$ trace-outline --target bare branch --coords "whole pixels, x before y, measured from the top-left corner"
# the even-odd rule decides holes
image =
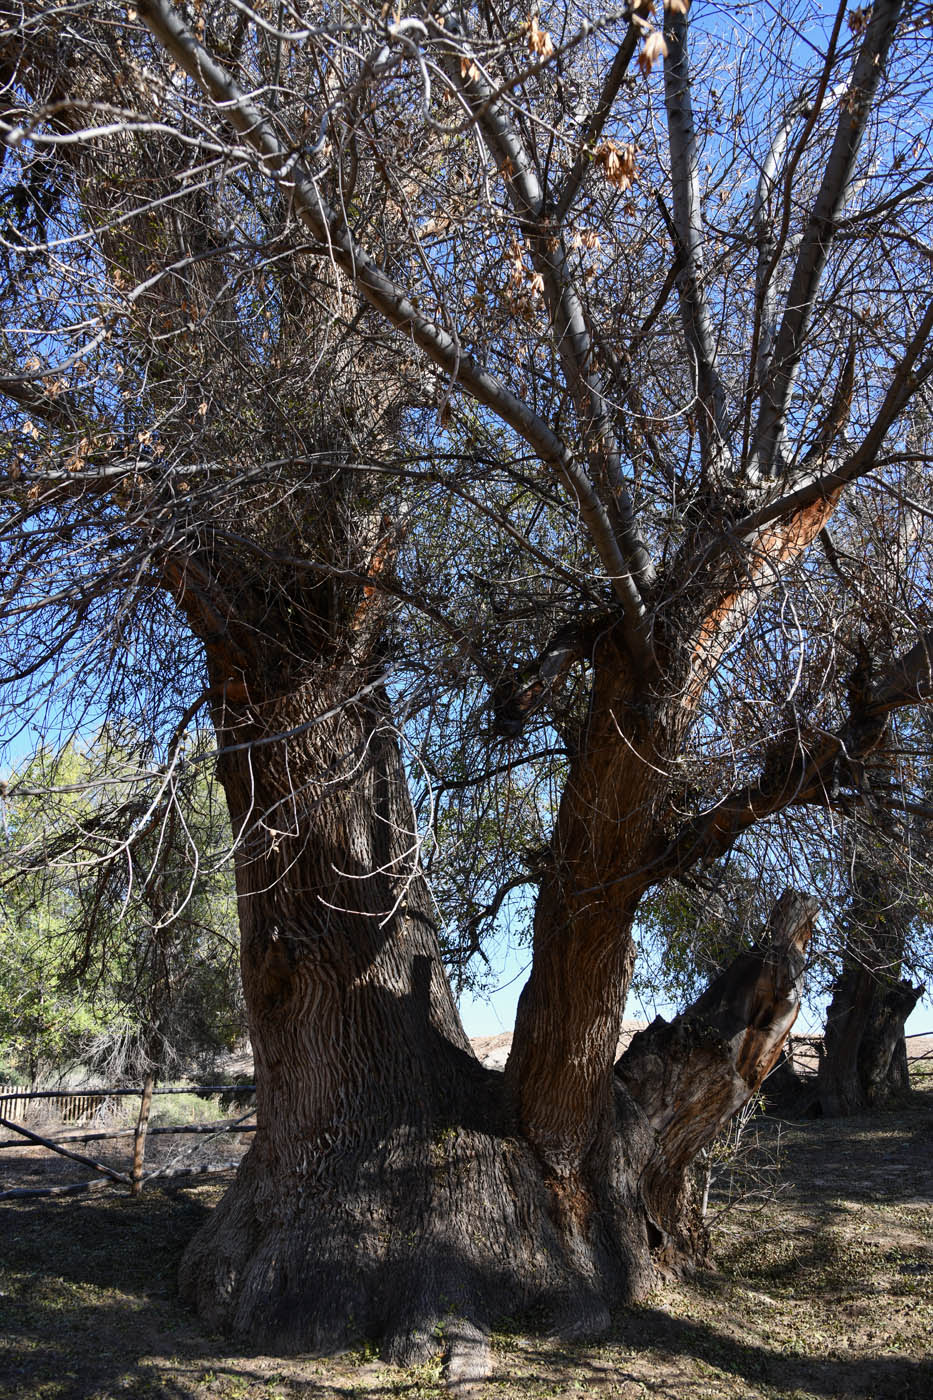
[[[592,540],[621,603],[629,628],[629,645],[642,666],[653,667],[644,608],[606,510],[587,477],[562,442],[542,420],[499,379],[465,353],[448,332],[418,311],[404,290],[398,286],[352,237],[344,219],[326,204],[316,182],[278,138],[271,125],[187,29],[171,6],[159,0],[145,0],[138,6],[141,17],[170,54],[213,99],[225,119],[261,159],[271,178],[292,198],[296,211],[313,235],[329,246],[334,263],[349,277],[359,292],[382,316],[404,333],[456,382],[518,432],[561,479],[576,498]]]
[[[681,310],[687,344],[696,362],[696,386],[701,409],[700,433],[705,469],[712,484],[724,480],[732,460],[727,440],[725,395],[718,368],[704,279],[705,244],[698,175],[699,158],[693,117],[687,45],[688,21],[686,13],[672,13],[666,17],[668,52],[664,62],[665,93],[671,164],[676,246],[680,264],[678,276]]]
[[[567,263],[556,219],[548,213],[545,196],[527,149],[503,102],[493,100],[492,89],[474,62],[467,79],[459,79],[462,47],[450,44],[455,76],[499,167],[523,232],[531,237],[532,260],[542,277],[561,358],[579,417],[594,480],[608,487],[608,510],[617,520],[617,533],[636,588],[651,585],[655,575],[647,547],[638,534],[630,492],[621,472],[620,454],[602,381],[594,361],[593,346],[584,310]]]
[[[612,111],[614,103],[627,72],[641,33],[641,28],[630,22],[628,30],[616,53],[595,106],[589,116],[579,139],[579,153],[556,199],[551,216],[555,226],[561,226],[583,182],[591,161],[591,150],[599,138]]]
[[[786,300],[784,317],[775,344],[769,378],[764,386],[753,451],[756,455],[758,474],[764,478],[780,471],[779,454],[786,416],[816,297],[841,208],[845,200],[876,93],[883,74],[890,46],[903,8],[903,0],[878,0],[872,11],[846,100],[842,103],[835,139],[803,238]]]
[[[804,478],[790,491],[779,495],[739,521],[729,533],[729,540],[751,544],[762,529],[776,520],[789,518],[819,501],[830,499],[844,487],[874,470],[886,434],[920,387],[933,375],[933,356],[920,360],[933,335],[933,301],[931,301],[894,374],[882,404],[874,415],[872,426],[861,445],[843,462],[829,470]],[[723,540],[722,549],[731,547]]]
[[[759,779],[728,795],[702,814],[685,824],[650,869],[653,884],[699,861],[708,862],[725,854],[748,827],[791,806],[829,800],[834,788],[833,771],[837,764],[856,764],[876,748],[883,738],[888,714],[897,709],[930,702],[933,697],[933,631],[928,631],[901,657],[895,660],[876,684],[858,701],[857,710],[837,732],[822,734],[808,749],[797,735],[790,744],[783,737],[764,751]]]

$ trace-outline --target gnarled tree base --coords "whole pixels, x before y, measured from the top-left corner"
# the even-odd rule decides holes
[[[607,1080],[607,1110],[594,1146],[577,1170],[549,1174],[515,1119],[504,1075],[483,1069],[460,1049],[438,1038],[434,1046],[436,1103],[403,1115],[404,1085],[385,1097],[386,1121],[350,1124],[331,1142],[283,1135],[281,1123],[259,1133],[231,1188],[182,1260],[182,1288],[208,1323],[277,1352],[332,1353],[364,1338],[379,1337],[385,1357],[400,1364],[416,1364],[446,1345],[451,1379],[477,1379],[486,1365],[488,1330],[499,1318],[543,1307],[555,1331],[566,1337],[598,1334],[609,1324],[610,1308],[642,1298],[656,1280],[656,1271],[706,1263],[708,1239],[693,1202],[688,1173],[695,1155],[758,1085],[777,1055],[796,1014],[798,984],[815,903],[788,895],[777,908],[771,943],[761,952],[743,955],[688,1012],[669,1025],[660,1020],[635,1040]]]
[[[447,1346],[451,1374],[481,1373],[487,1332],[496,1319],[542,1305],[562,1335],[594,1334],[609,1324],[607,1298],[620,1303],[643,1295],[653,1279],[647,1225],[621,1169],[594,1194],[578,1189],[575,1201],[564,1200],[559,1186],[547,1182],[533,1153],[510,1124],[501,1075],[478,1067],[464,1077],[459,1123],[438,1119],[433,1126],[400,1123],[384,1138],[345,1144],[295,1165],[286,1181],[259,1134],[227,1195],[185,1253],[181,1273],[182,1289],[206,1322],[274,1352],[328,1354],[368,1337],[378,1337],[387,1360],[414,1365]]]

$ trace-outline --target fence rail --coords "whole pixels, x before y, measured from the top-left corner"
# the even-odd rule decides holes
[[[70,1090],[32,1090],[13,1084],[0,1084],[0,1127],[18,1136],[0,1141],[0,1148],[23,1146],[25,1142],[79,1163],[99,1174],[94,1180],[42,1188],[18,1188],[0,1191],[0,1201],[16,1198],[67,1195],[115,1185],[128,1186],[132,1195],[140,1194],[144,1184],[158,1178],[202,1175],[230,1170],[236,1164],[235,1160],[189,1166],[164,1166],[143,1174],[145,1145],[148,1134],[209,1135],[256,1132],[256,1125],[245,1123],[255,1110],[224,1122],[157,1126],[150,1129],[148,1124],[152,1095],[225,1094],[235,1097],[255,1093],[255,1085],[192,1085],[155,1087],[150,1079],[141,1088],[99,1087]],[[97,1115],[109,1102],[125,1096],[141,1100],[136,1126],[107,1131],[74,1131],[47,1138],[13,1120],[33,1100],[45,1101],[66,1123]],[[106,1164],[72,1150],[64,1143],[110,1140],[127,1137],[134,1139],[130,1172],[120,1172]]]
[[[140,1097],[141,1088],[137,1087],[97,1087],[74,1090],[55,1089],[51,1090],[30,1090],[25,1087],[12,1084],[0,1084],[0,1099],[69,1099],[96,1096],[106,1098],[126,1096]],[[215,1085],[193,1085],[154,1087],[151,1092],[155,1095],[172,1095],[220,1093],[230,1094],[255,1092],[255,1085],[229,1084]]]

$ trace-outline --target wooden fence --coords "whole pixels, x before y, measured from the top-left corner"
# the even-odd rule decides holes
[[[0,1084],[0,1127],[17,1136],[0,1140],[0,1149],[23,1147],[26,1142],[81,1164],[98,1174],[95,1179],[44,1188],[17,1188],[0,1191],[0,1201],[7,1199],[79,1193],[106,1186],[121,1185],[128,1187],[131,1195],[139,1195],[146,1182],[159,1178],[199,1175],[228,1170],[237,1164],[234,1160],[186,1167],[164,1167],[144,1172],[145,1145],[148,1134],[197,1135],[220,1136],[225,1133],[248,1133],[256,1131],[256,1125],[245,1123],[255,1113],[253,1109],[231,1121],[148,1127],[153,1095],[221,1094],[238,1100],[256,1092],[253,1085],[193,1085],[156,1087],[151,1077],[139,1088],[86,1088],[78,1090],[32,1090],[12,1084]],[[138,1098],[140,1104],[135,1126],[108,1130],[76,1129],[50,1138],[37,1133],[14,1118],[24,1116],[30,1102],[41,1101],[64,1122],[92,1124],[124,1097]],[[133,1138],[131,1169],[126,1173],[64,1145],[68,1143]]]
[[[0,1083],[0,1099],[7,1114],[13,1117],[21,1116],[30,1100],[43,1097],[50,1100],[49,1108],[66,1122],[77,1123],[88,1121],[101,1114],[112,1104],[106,1092],[85,1090],[79,1091],[45,1091],[39,1093],[28,1090],[25,1086]]]

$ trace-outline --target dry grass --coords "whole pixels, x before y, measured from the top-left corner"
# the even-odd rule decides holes
[[[762,1397],[804,1400],[844,1397],[870,1400],[928,1400],[933,1393],[933,1094],[922,1092],[904,1112],[827,1124],[785,1125],[781,1134],[781,1192],[758,1210],[740,1207],[726,1216],[717,1241],[719,1271],[662,1289],[642,1307],[619,1312],[611,1337],[596,1345],[560,1346],[518,1323],[495,1337],[496,1372],[478,1391],[481,1400],[536,1400],[590,1396],[608,1400]],[[202,1330],[176,1300],[174,1278],[184,1244],[224,1188],[214,1182],[152,1191],[137,1200],[117,1195],[4,1203],[0,1208],[0,1389],[3,1400],[104,1400],[125,1396],[191,1400],[332,1400],[342,1397],[442,1398],[439,1363],[412,1373],[385,1367],[367,1350],[329,1362],[251,1355]]]

